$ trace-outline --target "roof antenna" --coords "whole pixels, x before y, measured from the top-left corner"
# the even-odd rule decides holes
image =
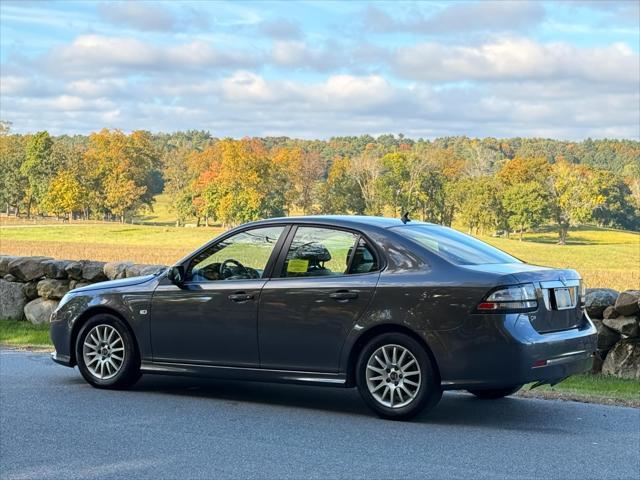
[[[402,221],[404,225],[405,224],[411,221],[409,218],[409,213],[408,211],[404,213],[401,218],[401,222]]]

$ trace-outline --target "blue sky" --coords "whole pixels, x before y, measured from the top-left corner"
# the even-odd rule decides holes
[[[577,1],[553,2],[511,1],[455,2],[131,2],[56,2],[3,0],[0,6],[0,118],[13,122],[13,131],[26,132],[46,129],[53,133],[87,133],[104,127],[158,131],[205,129],[217,136],[283,135],[307,138],[326,138],[336,135],[396,133],[429,138],[450,135],[510,137],[537,136],[565,139],[602,138],[640,138],[640,1]]]

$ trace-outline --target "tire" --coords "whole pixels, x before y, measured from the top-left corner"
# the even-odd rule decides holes
[[[489,400],[494,399],[498,399],[506,397],[511,395],[515,393],[521,389],[523,385],[519,385],[500,389],[476,389],[468,390],[468,392],[472,394],[481,399]]]
[[[442,393],[436,368],[424,347],[410,336],[400,333],[386,333],[372,339],[363,349],[359,356],[356,368],[356,383],[360,394],[367,406],[382,418],[392,420],[407,420],[422,412],[432,409],[441,400]],[[386,364],[388,368],[383,368],[382,363]]]
[[[79,369],[85,380],[94,387],[108,389],[126,389],[133,385],[141,377],[139,356],[133,336],[122,320],[112,314],[97,314],[89,319],[82,327],[77,337],[76,344],[76,358]]]

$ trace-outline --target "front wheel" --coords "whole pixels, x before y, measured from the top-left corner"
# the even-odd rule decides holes
[[[515,393],[521,389],[523,385],[518,385],[514,386],[501,389],[476,389],[468,390],[468,392],[472,394],[481,399],[497,399],[506,397],[511,395]]]
[[[76,344],[76,358],[79,369],[85,380],[93,386],[99,388],[118,389],[127,388],[135,383],[140,377],[140,363],[133,337],[122,320],[111,314],[98,314],[87,321],[82,327],[77,337]]]
[[[366,345],[359,357],[356,370],[356,381],[359,392],[366,404],[382,418],[396,420],[405,420],[411,418],[421,412],[434,407],[441,398],[442,394],[435,368],[424,347],[411,337],[400,333],[387,333],[376,337]]]

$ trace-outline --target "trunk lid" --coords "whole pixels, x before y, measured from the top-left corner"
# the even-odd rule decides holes
[[[539,333],[547,333],[571,329],[580,327],[583,322],[583,310],[580,297],[580,276],[575,270],[567,269],[557,269],[533,265],[513,263],[515,264],[502,264],[466,266],[468,268],[503,275],[498,281],[506,285],[516,283],[533,283],[536,288],[538,304],[537,310],[528,314],[532,325]]]

